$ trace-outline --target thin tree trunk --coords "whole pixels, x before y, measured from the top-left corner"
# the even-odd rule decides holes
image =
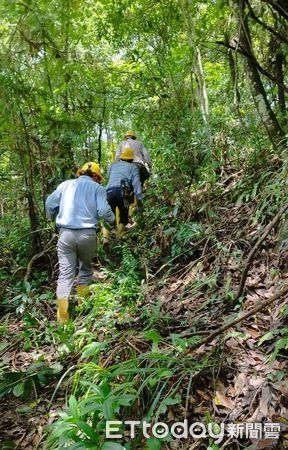
[[[202,114],[203,119],[206,124],[210,123],[209,122],[209,112],[208,97],[207,93],[205,79],[202,64],[201,54],[199,48],[197,47],[195,52],[194,71],[195,74],[197,78],[198,91],[198,95],[200,104],[200,107]]]
[[[244,0],[233,0],[236,17],[238,21],[239,30],[238,43],[239,47],[247,54],[252,57],[247,57],[244,61],[250,88],[255,104],[261,120],[272,143],[275,148],[279,146],[280,139],[284,137],[284,133],[268,101],[266,93],[256,65],[254,62],[254,57],[253,53],[250,33],[246,16],[245,15],[245,4]]]
[[[288,5],[287,0],[262,0],[262,1],[271,5],[280,15],[282,17],[286,20],[288,20]]]
[[[275,75],[283,85],[284,81],[284,75],[283,66],[285,62],[285,58],[284,54],[280,51],[279,50],[276,54],[275,59]],[[278,87],[278,101],[279,109],[284,118],[286,114],[286,112],[285,93],[283,89],[279,84]]]
[[[99,124],[99,128],[98,143],[98,163],[101,164],[102,152],[102,139],[103,127],[105,119],[106,109],[106,97],[104,94],[103,105],[102,116]]]
[[[180,1],[185,26],[189,45],[191,49],[191,59],[192,65],[191,69],[195,76],[197,81],[197,86],[198,96],[200,108],[202,114],[203,120],[208,126],[209,122],[209,107],[208,98],[204,74],[202,63],[201,53],[200,50],[195,43],[195,33],[193,19],[193,4],[191,0],[182,0]],[[194,104],[193,97],[191,104]]]
[[[253,20],[263,27],[264,29],[268,31],[272,34],[279,39],[279,41],[283,42],[287,44],[288,44],[288,38],[282,33],[281,33],[278,31],[273,27],[266,24],[266,23],[259,19],[259,17],[255,14],[253,9],[249,2],[249,0],[245,0],[246,3],[248,7],[250,16]]]
[[[227,53],[230,71],[231,81],[232,86],[233,90],[233,103],[238,116],[239,116],[240,121],[242,122],[242,118],[240,112],[240,102],[241,98],[240,91],[238,85],[238,80],[237,59],[237,51],[235,54],[235,60],[232,49],[228,48]],[[229,44],[229,40],[228,36],[225,37],[227,44]]]
[[[28,168],[25,163],[25,159],[20,145],[18,143],[18,150],[20,154],[24,175],[25,182],[27,190],[26,196],[28,203],[28,208],[30,224],[31,232],[31,250],[33,254],[38,253],[41,249],[41,240],[39,234],[34,232],[38,229],[39,223],[34,196],[34,183],[33,162],[32,148],[30,147],[29,136],[26,123],[21,108],[19,112],[23,127],[26,145],[28,158]]]

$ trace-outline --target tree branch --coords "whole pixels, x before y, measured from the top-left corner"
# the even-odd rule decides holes
[[[276,301],[288,293],[288,285],[281,290],[277,292],[271,297],[263,301],[258,303],[255,307],[245,313],[241,314],[238,318],[230,320],[224,325],[213,332],[205,339],[189,348],[185,353],[185,355],[198,348],[201,346],[206,344],[212,341],[216,337],[223,333],[223,332],[241,322],[251,316],[262,310]]]
[[[285,36],[278,32],[268,25],[266,24],[256,16],[252,7],[249,2],[249,0],[245,0],[246,3],[248,7],[250,16],[253,20],[259,24],[265,29],[277,37],[283,42],[287,44],[288,44],[288,40]]]
[[[34,262],[41,257],[49,250],[49,246],[50,246],[57,236],[56,234],[53,234],[52,238],[50,239],[44,249],[40,252],[34,255],[30,260],[27,266],[26,273],[24,279],[24,281],[28,281],[28,280],[30,277],[32,271],[32,267]]]
[[[286,93],[288,93],[288,87],[286,86],[273,76],[261,66],[253,56],[247,52],[239,45],[236,47],[223,41],[216,41],[216,44],[224,46],[233,50],[243,55],[252,61],[255,66],[259,71],[261,73],[269,79],[279,86],[281,86]]]
[[[241,278],[237,293],[233,303],[235,303],[239,298],[242,295],[250,266],[253,260],[256,253],[260,247],[263,242],[269,234],[272,229],[277,223],[280,219],[283,214],[288,208],[288,203],[286,203],[279,211],[265,228],[263,233],[259,238],[254,246],[251,250],[247,258]]]

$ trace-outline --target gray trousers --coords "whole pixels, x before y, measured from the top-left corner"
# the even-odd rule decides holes
[[[57,294],[57,298],[69,297],[72,289],[77,267],[79,270],[79,284],[86,285],[91,284],[93,272],[92,263],[96,248],[96,229],[85,229],[77,230],[60,228],[59,238],[57,246],[59,266],[59,275],[56,294]]]

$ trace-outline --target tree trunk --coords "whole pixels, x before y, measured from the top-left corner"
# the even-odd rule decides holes
[[[34,190],[34,167],[33,162],[34,158],[32,152],[29,139],[29,135],[26,122],[23,114],[21,108],[19,111],[20,118],[22,123],[27,152],[28,160],[28,164],[25,164],[25,158],[21,149],[21,144],[18,144],[20,157],[21,157],[22,167],[26,186],[27,194],[28,207],[30,223],[31,235],[31,250],[32,254],[38,253],[41,249],[42,245],[41,240],[39,233],[35,233],[38,229],[39,222],[36,205]]]
[[[195,57],[193,70],[197,78],[198,94],[198,95],[200,106],[200,108],[204,122],[207,124],[209,123],[209,112],[208,97],[207,93],[205,79],[202,64],[201,54],[199,48],[197,47],[195,51]]]
[[[193,21],[194,13],[193,15],[193,10],[195,6],[191,0],[181,0],[180,4],[181,6],[184,23],[186,30],[189,45],[191,49],[191,61],[192,65],[191,69],[192,75],[191,80],[193,80],[193,75],[194,73],[197,83],[197,91],[200,109],[204,122],[207,126],[210,141],[211,139],[209,127],[209,105],[204,73],[202,63],[201,53],[196,43],[195,29]],[[194,100],[192,97],[191,101],[192,109],[194,104]],[[193,93],[193,88],[191,90]]]
[[[287,0],[261,0],[266,3],[267,3],[273,7],[279,14],[282,17],[286,20],[288,20],[288,5]]]
[[[233,103],[238,116],[239,116],[239,119],[242,123],[242,119],[240,111],[240,102],[241,98],[240,91],[238,85],[238,80],[237,59],[237,53],[234,55],[236,55],[234,60],[233,50],[230,48],[228,48],[227,53],[230,71],[231,82],[233,95]],[[229,40],[228,36],[224,36],[226,41],[228,45],[229,44]]]
[[[99,125],[98,145],[98,163],[101,164],[102,154],[102,136],[104,123],[105,119],[106,109],[106,96],[104,95],[102,111],[102,116]]]
[[[246,57],[244,61],[245,63],[248,80],[251,92],[258,112],[261,120],[272,143],[275,148],[280,147],[280,140],[284,137],[284,133],[270,105],[261,79],[255,62],[255,58],[253,54],[252,43],[245,10],[245,0],[233,0],[235,15],[237,19],[239,28],[238,43],[239,47],[250,57]]]
[[[285,57],[283,53],[284,52],[279,51],[276,53],[275,60],[275,75],[283,85],[284,81],[284,75],[283,66],[285,63]],[[286,113],[285,93],[283,89],[279,84],[278,87],[278,101],[279,109],[283,117],[285,117]]]

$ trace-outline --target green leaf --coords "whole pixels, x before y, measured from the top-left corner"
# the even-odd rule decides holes
[[[154,437],[150,437],[152,438],[148,438],[146,441],[147,444],[149,449],[152,450],[157,450],[161,449],[161,440],[158,439]]]
[[[81,354],[81,359],[86,358],[93,355],[97,354],[100,351],[106,346],[105,343],[101,342],[92,342],[84,347],[82,355]]]
[[[159,381],[155,378],[149,378],[148,383],[150,387],[154,387],[157,383]]]
[[[37,377],[41,384],[45,385],[46,383],[47,385],[48,380],[47,376],[43,373],[39,372],[41,373],[37,374]]]
[[[13,442],[9,440],[10,441],[6,440],[1,442],[1,450],[16,449],[16,444]]]
[[[59,362],[57,362],[49,366],[49,369],[53,372],[51,373],[56,374],[60,372],[63,368],[62,364]]]
[[[71,446],[69,446],[69,450],[88,450],[86,449],[98,450],[99,447],[97,446],[95,446],[95,444],[88,441],[81,441],[83,442],[78,442]]]
[[[220,449],[218,445],[214,443],[213,442],[212,446],[210,446],[206,449],[209,450],[219,450]]]
[[[229,339],[233,337],[239,337],[244,338],[246,337],[245,333],[241,332],[233,331],[230,332],[225,335],[225,340]]]
[[[99,403],[93,403],[91,404],[86,406],[82,408],[81,409],[81,414],[84,415],[92,413],[101,412],[103,411],[103,404]]]
[[[275,329],[274,331],[270,331],[262,336],[259,340],[257,344],[257,346],[261,346],[262,343],[273,338],[273,337],[275,333]]]
[[[33,408],[27,405],[26,405],[16,408],[16,411],[20,413],[31,413],[33,410]]]
[[[169,397],[164,400],[166,405],[173,405],[180,404],[181,402],[181,397],[182,396],[178,395],[174,398]]]
[[[167,410],[167,406],[169,406],[181,403],[181,397],[182,396],[178,395],[174,398],[170,397],[166,398],[162,401],[160,406],[159,409],[161,413],[165,413]]]
[[[13,393],[16,397],[20,397],[24,393],[25,389],[25,382],[20,382],[22,383],[18,383],[13,389]]]
[[[80,383],[81,385],[89,387],[89,389],[90,389],[97,394],[97,398],[102,399],[106,398],[105,397],[105,395],[102,389],[98,386],[93,383],[84,380],[80,380]]]
[[[101,448],[101,450],[125,450],[125,447],[124,447],[120,444],[114,442],[108,441],[106,441]]]
[[[121,396],[117,401],[118,405],[125,406],[129,406],[133,400],[135,400],[137,397],[137,395],[127,394],[125,395],[121,395]]]
[[[93,441],[93,443],[97,444],[99,440],[99,436],[93,429],[93,428],[89,426],[86,422],[81,421],[77,421],[77,425],[86,435],[89,438]]]
[[[152,341],[154,343],[158,344],[161,340],[162,339],[160,334],[155,330],[148,330],[144,335],[144,337],[148,340]]]
[[[77,400],[76,400],[75,396],[71,395],[69,399],[69,406],[71,414],[75,419],[78,419],[79,417],[79,413]]]
[[[30,293],[31,291],[31,285],[28,281],[24,281],[23,284],[25,289],[27,293]]]
[[[7,347],[9,346],[9,343],[6,341],[4,341],[0,343],[0,351],[2,351]]]
[[[112,420],[114,415],[112,399],[108,398],[103,403],[103,414],[105,419],[108,420]]]
[[[173,374],[174,373],[170,370],[166,369],[161,369],[157,375],[157,376],[162,378],[171,377]]]

